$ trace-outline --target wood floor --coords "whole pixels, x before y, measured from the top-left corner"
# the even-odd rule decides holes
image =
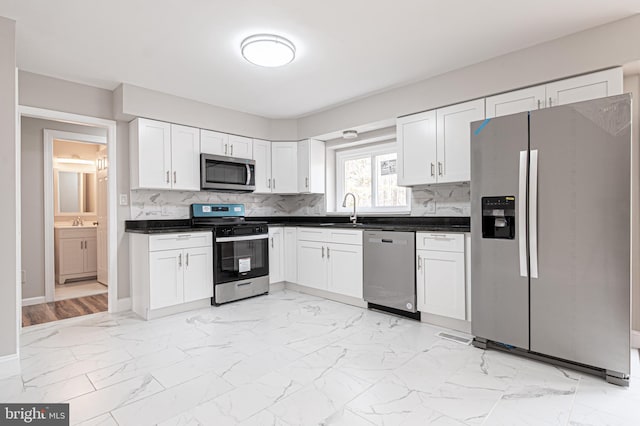
[[[22,307],[22,322],[23,327],[64,319],[90,314],[107,311],[108,307],[108,293],[89,296],[72,299],[68,299],[49,303],[27,306]]]

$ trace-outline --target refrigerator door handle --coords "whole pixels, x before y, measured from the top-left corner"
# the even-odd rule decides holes
[[[518,206],[518,232],[519,254],[520,276],[524,277],[528,276],[526,244],[527,244],[526,231],[526,208],[527,202],[526,198],[527,184],[527,164],[528,156],[527,151],[520,151],[519,168],[519,183]]]
[[[538,184],[538,150],[530,150],[530,178],[529,188],[530,192],[529,197],[529,221],[530,225],[529,229],[530,251],[530,256],[531,278],[538,278],[538,255],[537,232],[537,206]]]

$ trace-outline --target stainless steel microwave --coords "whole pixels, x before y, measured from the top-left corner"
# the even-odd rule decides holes
[[[207,154],[201,154],[201,189],[206,190],[214,190],[232,192],[253,192],[255,189],[255,160],[222,156]]]

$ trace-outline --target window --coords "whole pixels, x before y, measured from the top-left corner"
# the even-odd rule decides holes
[[[346,193],[352,192],[357,197],[357,208],[359,212],[410,212],[410,189],[397,186],[397,147],[395,143],[386,143],[384,144],[345,150],[336,152],[336,182],[337,186],[336,211],[350,211],[352,207],[349,200],[347,207],[342,207],[342,202]]]

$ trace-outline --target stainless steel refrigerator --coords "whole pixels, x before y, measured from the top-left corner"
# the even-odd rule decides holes
[[[623,385],[628,384],[630,369],[630,174],[631,152],[631,97],[627,94],[478,121],[471,124],[471,281],[472,330],[475,346],[503,349],[602,374],[608,381]]]

